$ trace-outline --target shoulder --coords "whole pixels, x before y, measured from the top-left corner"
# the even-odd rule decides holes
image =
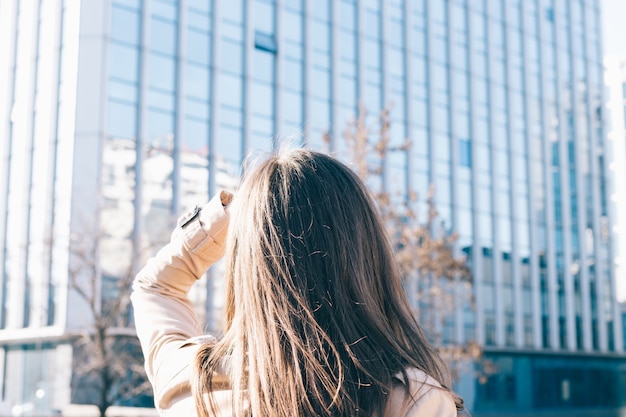
[[[195,404],[192,395],[190,382],[194,373],[193,368],[198,349],[204,344],[213,344],[216,339],[211,334],[188,339],[178,347],[167,352],[167,359],[161,362],[156,370],[153,382],[155,406],[162,415],[188,415],[183,413],[179,414],[170,414],[186,408],[190,404]],[[226,392],[230,392],[230,385],[222,364],[213,378],[214,382],[214,390],[213,395],[221,406]]]
[[[410,368],[406,370],[406,378],[400,373],[396,376],[399,382],[393,389],[389,398],[384,417],[457,417],[457,410],[452,395],[436,380],[422,371],[414,368]]]

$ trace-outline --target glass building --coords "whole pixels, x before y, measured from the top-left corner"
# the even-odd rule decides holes
[[[218,187],[233,186],[249,150],[271,150],[282,136],[319,150],[327,146],[341,154],[343,129],[362,103],[374,116],[381,108],[390,107],[392,147],[411,139],[412,146],[389,155],[385,165],[386,187],[426,195],[430,184],[436,185],[436,205],[446,225],[459,233],[459,249],[468,254],[474,277],[475,310],[459,312],[450,332],[453,341],[477,340],[499,372],[481,380],[468,374],[457,387],[474,415],[550,412],[552,416],[569,415],[576,408],[616,411],[626,403],[626,359],[621,315],[616,300],[608,181],[599,0],[6,0],[0,6],[0,405],[45,402],[41,407],[60,408],[73,401],[71,333],[89,326],[76,295],[68,284],[68,272],[77,269],[76,236],[98,236],[103,297],[110,297],[111,285],[133,267],[143,249],[150,250],[163,239],[178,214],[212,195]],[[218,327],[220,283],[216,278],[196,288],[193,297],[209,328]]]

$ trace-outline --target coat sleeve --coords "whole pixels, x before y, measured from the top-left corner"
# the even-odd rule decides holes
[[[228,206],[233,197],[230,193],[222,191],[201,208],[197,208],[181,217],[169,243],[165,246],[140,270],[135,279],[131,296],[134,313],[136,330],[144,356],[147,375],[154,388],[155,398],[159,396],[160,381],[169,381],[176,375],[163,375],[181,371],[172,368],[172,364],[178,362],[177,357],[179,353],[191,361],[189,355],[182,353],[189,349],[180,349],[192,338],[202,336],[202,329],[194,311],[193,305],[187,295],[193,284],[204,275],[208,268],[222,257],[225,251],[225,242],[229,219]]]

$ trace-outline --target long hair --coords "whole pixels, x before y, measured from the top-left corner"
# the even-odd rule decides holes
[[[224,337],[216,344],[203,346],[197,353],[193,386],[199,416],[206,417],[217,412],[210,393],[216,386],[214,371],[226,369],[232,389],[233,415],[261,417],[324,416],[382,416],[394,376],[410,367],[418,368],[447,387],[449,380],[444,366],[413,317],[403,290],[388,238],[372,197],[362,182],[348,167],[327,155],[297,148],[274,155],[246,175],[235,199],[228,235],[226,257],[226,327]],[[455,396],[457,407],[462,408],[460,399]]]

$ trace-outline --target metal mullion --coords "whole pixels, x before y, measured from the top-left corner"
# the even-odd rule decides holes
[[[405,130],[409,138],[412,131],[410,120],[413,113],[414,87],[413,89],[413,72],[411,64],[411,56],[414,52],[411,34],[413,13],[412,13],[410,1],[404,0],[404,7],[405,24],[403,33],[404,41],[404,69],[405,75],[404,79],[405,83],[404,88],[406,92],[405,107]],[[415,190],[416,186],[413,182],[413,173],[414,167],[412,155],[413,145],[408,151],[406,170],[406,182],[408,190]],[[411,279],[407,281],[407,292],[410,304],[416,310],[418,306],[417,293],[417,283],[416,279]]]
[[[147,99],[148,61],[150,45],[150,0],[143,0],[141,7],[142,12],[141,23],[141,31],[142,37],[139,44],[143,46],[140,51],[138,86],[138,110],[135,171],[135,180],[134,219],[134,223],[132,235],[133,246],[135,251],[139,250],[141,243],[141,237],[142,229],[141,222],[143,218],[142,214],[143,180],[144,145],[146,138],[147,122]]]
[[[456,107],[454,97],[456,96],[453,81],[454,55],[452,52],[455,39],[454,32],[452,25],[452,8],[451,3],[447,3],[447,8],[446,25],[448,42],[447,43],[447,53],[448,66],[447,70],[448,88],[448,100],[450,143],[450,174],[451,172],[450,190],[452,205],[451,209],[452,223],[452,229],[457,231],[459,223],[459,211],[457,205],[453,203],[456,201],[459,164],[459,135],[455,133]],[[460,292],[460,278],[457,273],[455,277],[455,286],[454,297],[455,301],[454,322],[454,342],[459,343],[465,342],[463,332],[464,327],[462,294]],[[458,240],[454,242],[454,256],[461,256]]]
[[[501,268],[502,260],[500,244],[498,236],[497,205],[496,201],[497,197],[497,192],[495,170],[495,165],[496,159],[493,144],[494,120],[493,93],[490,67],[487,65],[486,69],[489,121],[488,126],[491,172],[491,189],[492,195],[491,204],[493,249],[492,250],[492,265],[494,289],[495,301],[494,299],[495,309],[496,345],[500,347],[505,346],[504,333],[503,308],[502,283]],[[489,22],[491,16],[490,9],[491,3],[488,2],[485,15],[485,31],[487,62],[491,62],[491,57],[494,55],[490,40],[491,34]]]
[[[576,200],[578,208],[577,218],[571,220],[576,222],[579,238],[579,258],[580,268],[579,285],[581,300],[581,315],[582,349],[586,351],[591,351],[591,328],[590,315],[589,282],[588,273],[585,263],[587,257],[584,239],[586,208],[584,193],[584,183],[580,168],[582,164],[582,156],[578,146],[578,138],[580,131],[578,120],[577,88],[576,87],[578,76],[576,69],[576,63],[574,47],[575,45],[575,39],[572,16],[571,4],[569,10],[570,29],[569,33],[570,51],[570,65],[572,69],[572,74],[571,91],[573,92],[572,101],[572,105],[573,123],[575,135],[573,139],[575,146],[575,169],[574,173],[576,180]],[[584,25],[584,14],[581,8],[581,16]],[[588,80],[586,76],[587,85],[589,85]],[[574,302],[576,296],[574,291]],[[584,54],[584,50],[579,52]]]
[[[544,179],[546,193],[545,198],[546,208],[545,212],[546,218],[546,239],[547,243],[546,252],[546,257],[548,261],[547,270],[547,278],[549,334],[549,344],[551,349],[558,349],[559,345],[558,328],[558,307],[556,271],[555,230],[553,184],[551,172],[552,168],[550,160],[551,151],[548,134],[549,130],[549,122],[546,116],[547,105],[544,91],[546,87],[547,80],[543,68],[545,64],[541,47],[539,51],[540,68],[541,122],[542,132]],[[552,30],[544,21],[541,17],[541,13],[538,12],[536,17],[538,26],[540,45],[544,44],[542,34],[547,31]]]
[[[6,112],[0,116],[0,122],[5,124],[0,127],[2,131],[1,134],[5,139],[0,142],[0,169],[2,173],[0,177],[0,216],[0,317],[0,328],[4,328],[6,323],[5,310],[4,308],[7,297],[7,278],[5,261],[6,257],[8,239],[7,235],[8,209],[8,193],[10,178],[10,159],[12,144],[12,131],[10,122],[15,91],[15,65],[17,46],[17,30],[12,30],[17,27],[18,11],[18,7],[17,2],[4,2],[3,4],[7,7],[5,15],[0,16],[4,20],[9,20],[13,25],[6,30],[14,36],[5,42],[9,47],[8,53],[5,57],[5,66],[8,78],[5,84],[7,88],[5,96],[0,98],[4,103]],[[9,9],[12,5],[13,10]]]
[[[24,269],[25,284],[30,285],[29,290],[30,303],[29,310],[29,322],[37,319],[34,314],[39,306],[32,302],[35,294],[36,289],[31,285],[35,283],[29,276],[29,259],[33,256],[28,249],[31,242],[31,238],[30,234],[31,228],[32,197],[31,193],[33,186],[33,166],[35,135],[35,118],[36,112],[35,108],[37,91],[39,87],[39,62],[41,58],[39,54],[41,31],[41,2],[37,2],[34,11],[35,24],[33,54],[36,58],[32,62],[33,66],[32,79],[32,94],[30,98],[29,125],[28,149],[25,169],[27,178],[28,190],[24,196],[24,203],[23,207],[27,208],[25,218],[25,228],[24,232],[25,252],[23,269]],[[34,280],[39,280],[43,277],[34,277]],[[24,323],[25,328],[31,323]],[[37,323],[37,327],[41,327],[41,323]]]
[[[339,1],[331,1],[329,13],[330,51],[330,72],[329,83],[330,81],[329,92],[330,98],[329,102],[330,106],[329,113],[330,118],[328,131],[329,143],[329,149],[332,153],[337,150],[337,142],[339,139],[336,132],[342,132],[337,123],[344,122],[339,120],[339,108],[338,101],[339,93],[338,89],[339,83],[339,75],[338,71],[339,55],[338,41],[339,37]]]
[[[280,130],[282,127],[282,102],[280,93],[284,91],[282,84],[282,75],[284,71],[284,38],[281,28],[281,24],[283,17],[284,5],[283,0],[275,0],[274,18],[275,22],[274,34],[276,45],[276,51],[274,54],[274,88],[273,113],[273,122],[274,126],[273,137],[273,149],[277,148],[279,144],[277,134],[286,134]]]
[[[23,188],[17,192],[13,189],[11,201],[7,200],[7,214],[13,208],[11,202],[19,201],[19,207],[25,211],[13,224],[16,234],[8,245],[13,248],[13,256],[9,258],[10,265],[8,269],[11,276],[11,285],[7,286],[9,298],[8,303],[8,328],[27,328],[29,323],[24,323],[26,295],[26,291],[30,283],[27,271],[28,255],[30,204],[30,194],[32,175],[32,153],[34,102],[37,74],[37,61],[32,58],[38,56],[39,14],[39,2],[31,4],[31,10],[20,9],[16,21],[18,35],[15,39],[14,75],[13,82],[12,112],[16,110],[21,113],[20,108],[24,109],[24,116],[29,119],[25,124],[24,137],[16,138],[12,113],[10,117],[11,122],[9,134],[10,150],[8,164],[9,175],[8,185],[11,190],[10,177],[18,173],[24,176]],[[31,30],[30,38],[31,56],[23,54],[30,49],[27,45],[28,36],[24,36],[25,30]],[[22,165],[16,165],[18,161],[13,160],[14,153],[23,155]],[[21,77],[18,85],[18,70],[23,77],[29,73],[30,78],[26,84]],[[16,85],[26,90],[25,92],[17,91]],[[34,70],[30,71],[30,66],[34,66]],[[25,25],[20,27],[20,21]],[[20,150],[15,151],[14,146]]]
[[[251,78],[253,71],[253,56],[255,48],[255,32],[253,23],[254,9],[254,0],[243,0],[243,50],[243,59],[242,90],[243,98],[242,109],[243,115],[242,138],[240,160],[244,156],[249,148],[251,137],[252,113],[251,109],[252,97],[251,93],[253,80]]]
[[[412,129],[410,120],[413,113],[414,87],[413,89],[413,71],[410,58],[414,51],[411,36],[411,29],[413,24],[412,17],[412,13],[410,5],[410,1],[406,0],[403,2],[404,8],[404,26],[403,37],[404,75],[404,86],[405,96],[404,107],[405,119],[404,121],[406,136],[411,138]],[[405,181],[408,190],[416,190],[412,180],[413,164],[411,156],[412,145],[407,152],[406,176]]]
[[[364,35],[365,14],[363,4],[365,0],[356,0],[356,30],[355,43],[356,77],[356,95],[357,101],[355,109],[355,114],[358,116],[360,112],[360,106],[364,105],[362,96],[364,88],[364,66],[363,53],[361,52],[363,35]]]
[[[596,315],[596,319],[600,318],[599,310],[602,302],[600,297],[599,286],[599,276],[600,268],[597,268],[599,259],[600,247],[599,243],[600,239],[600,225],[598,220],[600,216],[600,206],[598,193],[596,187],[591,186],[591,201],[587,203],[590,204],[592,213],[592,226],[594,253],[595,277],[593,283],[596,289],[595,295],[597,308]],[[587,126],[587,141],[590,165],[589,168],[592,185],[597,176],[597,153],[596,148],[597,138],[595,132],[593,120],[595,116],[590,94],[587,94],[587,112],[589,122]],[[586,82],[588,86],[592,85],[589,77],[591,65],[594,60],[587,57],[587,77]],[[588,37],[585,37],[586,42],[585,46],[587,53],[597,46],[591,45]],[[590,323],[591,350],[594,350],[593,337],[593,325]],[[598,332],[598,348],[601,344],[600,330],[601,324],[597,319]],[[589,20],[584,12],[583,17],[585,24],[587,30],[590,19]],[[593,322],[594,316],[590,308],[589,315],[590,321]],[[587,259],[583,259],[583,268],[587,270]],[[589,288],[591,285],[591,280],[588,274]],[[591,304],[591,294],[589,294],[589,301]]]
[[[604,164],[605,171],[601,173],[598,164],[599,155],[605,152],[598,147],[599,139],[594,131],[590,150],[591,154],[592,190],[593,210],[594,214],[593,219],[593,223],[595,262],[595,282],[597,306],[597,322],[598,346],[600,351],[605,352],[608,350],[608,336],[606,326],[606,321],[609,317],[605,317],[603,305],[604,301],[604,289],[602,284],[605,279],[603,272],[604,266],[604,262],[602,258],[601,231],[601,197],[599,191],[599,182],[601,178],[607,178],[607,163]],[[604,86],[600,90],[600,105],[604,106],[605,101]],[[595,13],[596,28],[601,28],[599,13]],[[594,45],[594,48],[601,48],[601,45]],[[602,138],[602,145],[604,145],[604,138]]]
[[[187,5],[185,0],[178,0],[177,4],[178,10],[177,29],[177,52],[176,56],[177,60],[176,68],[175,117],[175,124],[174,128],[175,134],[173,139],[172,150],[173,169],[172,174],[172,190],[171,213],[175,215],[181,212],[181,179],[180,175],[181,167],[181,152],[184,130],[184,85],[185,81],[184,72],[186,62],[187,52],[185,47],[186,41]]]
[[[52,79],[54,80],[54,85],[52,95],[54,102],[54,108],[52,118],[53,122],[51,128],[51,132],[50,137],[52,138],[50,146],[51,150],[48,159],[49,163],[48,174],[48,182],[47,187],[49,191],[47,198],[49,205],[48,210],[50,214],[49,220],[46,225],[46,236],[54,236],[55,214],[55,189],[54,185],[56,180],[58,135],[57,135],[59,124],[59,107],[60,77],[62,61],[61,56],[61,48],[63,29],[63,1],[56,1],[56,29],[55,37],[58,47],[55,55],[56,59],[55,66],[50,70],[53,71]],[[53,263],[53,245],[48,245],[44,256],[47,257],[46,265],[48,280],[48,287],[46,296],[47,310],[47,321],[50,321],[50,306],[48,303],[50,298],[49,293],[50,289],[54,284],[52,273]],[[55,314],[55,318],[59,316]]]
[[[482,249],[476,245],[476,232],[479,228],[478,213],[476,209],[476,201],[478,194],[477,167],[479,163],[476,150],[471,152],[471,162],[472,218],[472,229],[474,233],[474,241],[472,251],[472,271],[474,275],[473,286],[473,293],[476,305],[475,316],[476,320],[475,327],[477,343],[482,346],[485,345],[485,324],[483,307],[483,282],[475,278],[483,276]],[[475,144],[475,140],[477,136],[474,110],[477,106],[476,94],[471,78],[475,74],[474,55],[473,51],[475,48],[473,41],[473,26],[471,16],[472,10],[468,5],[467,8],[468,54],[468,92],[470,104],[469,130],[472,137],[472,144]]]
[[[208,160],[208,195],[213,197],[217,192],[217,187],[216,178],[217,174],[215,148],[219,131],[219,127],[218,123],[220,111],[220,106],[217,99],[220,87],[219,81],[220,67],[220,54],[221,50],[220,39],[221,32],[220,11],[219,1],[213,1],[211,33],[211,58],[209,75],[210,101],[210,121],[208,144],[209,149]],[[213,296],[212,286],[215,281],[215,269],[210,267],[206,274],[208,279],[206,288],[205,303],[206,324],[210,331],[216,329],[215,309],[212,296]]]
[[[523,346],[522,305],[522,293],[520,273],[520,259],[516,236],[517,231],[515,225],[518,220],[519,222],[518,208],[515,202],[515,197],[518,192],[518,187],[514,177],[513,160],[514,162],[513,141],[512,110],[513,102],[510,83],[512,68],[511,58],[509,57],[510,49],[507,48],[505,52],[505,90],[507,106],[506,113],[508,137],[508,151],[509,163],[508,170],[510,185],[509,200],[510,210],[509,214],[511,239],[511,254],[510,258],[511,266],[511,274],[514,302],[514,345],[519,348]],[[504,43],[506,46],[508,39],[507,27],[511,17],[509,10],[509,5],[505,2],[503,5],[503,23]]]
[[[526,165],[528,182],[530,186],[528,188],[528,213],[529,217],[530,267],[531,295],[532,304],[531,308],[533,325],[533,348],[538,349],[542,348],[541,317],[541,302],[539,268],[536,254],[538,250],[536,242],[537,236],[537,223],[533,203],[537,197],[535,191],[533,178],[537,174],[532,170],[534,156],[529,127],[530,123],[531,102],[527,92],[530,76],[527,65],[523,67],[524,114],[525,118],[524,122],[526,126],[525,134],[526,148]],[[523,29],[527,27],[526,22],[526,12],[527,2],[521,2],[522,52],[522,62],[528,62],[528,57],[526,51],[526,36]]]
[[[566,46],[568,39],[560,39],[560,31],[556,30],[555,35],[556,44],[555,51],[557,90],[557,117],[559,121],[558,129],[559,135],[558,141],[560,182],[562,230],[563,258],[563,282],[565,293],[565,306],[566,350],[575,350],[576,346],[575,331],[575,322],[573,278],[570,267],[572,262],[571,233],[571,211],[569,191],[569,163],[566,124],[568,120],[565,113],[565,104],[560,90],[562,83],[562,64],[559,58],[559,46]],[[560,15],[557,2],[555,8],[555,27],[560,26]]]
[[[436,175],[435,162],[433,148],[434,139],[433,130],[434,113],[433,108],[434,87],[432,82],[432,76],[434,64],[431,54],[433,47],[433,24],[430,18],[432,5],[426,0],[424,13],[426,32],[425,36],[426,40],[425,47],[425,55],[427,59],[425,70],[425,77],[427,88],[427,104],[426,102],[427,113],[426,117],[427,123],[426,132],[427,130],[429,153],[428,157],[429,169],[429,183],[432,185],[435,181]]]
[[[310,137],[311,135],[310,121],[312,116],[312,112],[310,86],[312,55],[311,40],[312,36],[311,31],[312,31],[310,21],[312,18],[312,11],[316,0],[304,0],[303,31],[304,38],[303,41],[303,63],[302,67],[303,75],[302,83],[303,97],[303,106],[302,110],[304,118],[304,128],[303,126],[305,140],[305,144],[312,144]]]

